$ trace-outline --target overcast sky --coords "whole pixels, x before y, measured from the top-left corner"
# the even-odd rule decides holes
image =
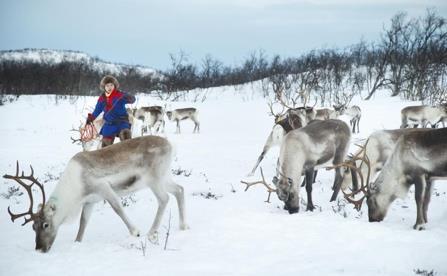
[[[410,17],[424,16],[427,7],[435,8],[439,15],[447,18],[447,1],[443,0],[339,0],[196,0],[77,0],[73,1],[53,0],[0,0],[0,50],[31,48],[63,49],[81,51],[107,61],[146,65],[158,69],[167,69],[170,65],[169,53],[178,54],[181,50],[188,55],[190,61],[198,64],[208,54],[229,65],[238,64],[253,51],[262,50],[270,57],[278,53],[283,57],[298,56],[313,49],[325,47],[343,47],[359,42],[361,38],[367,41],[377,41],[384,26],[388,26],[392,16],[401,11],[407,12]]]

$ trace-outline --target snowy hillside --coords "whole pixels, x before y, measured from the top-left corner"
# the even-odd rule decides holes
[[[0,60],[5,61],[16,61],[46,64],[57,64],[63,62],[77,62],[89,65],[95,71],[102,74],[105,73],[109,73],[117,75],[132,68],[136,70],[139,75],[144,76],[157,74],[156,70],[148,67],[140,66],[134,66],[114,63],[103,61],[97,58],[95,58],[85,53],[77,51],[40,49],[24,49],[22,50],[0,51]]]
[[[402,275],[447,275],[447,181],[436,182],[428,214],[429,220],[426,231],[416,231],[412,229],[416,216],[413,187],[404,200],[395,200],[384,222],[369,224],[365,205],[359,213],[341,197],[335,202],[329,203],[334,172],[321,170],[313,187],[314,212],[306,212],[303,202],[299,214],[289,215],[275,194],[269,203],[264,203],[267,193],[263,187],[253,187],[245,193],[240,180],[260,180],[259,170],[253,178],[245,177],[253,166],[272,127],[272,118],[268,114],[267,100],[261,97],[255,86],[248,85],[236,90],[232,88],[218,88],[206,91],[193,91],[190,100],[166,103],[168,108],[196,107],[200,110],[201,134],[192,134],[193,123],[189,121],[181,122],[182,134],[174,134],[175,124],[167,121],[166,136],[175,147],[175,157],[172,166],[175,181],[185,188],[187,221],[191,229],[184,231],[178,229],[178,215],[175,199],[171,198],[160,229],[159,244],[151,244],[145,237],[135,238],[130,236],[125,226],[109,205],[102,202],[96,204],[82,243],[74,243],[78,227],[78,216],[73,222],[62,225],[51,251],[45,254],[34,251],[34,234],[31,225],[21,226],[22,218],[12,224],[7,207],[18,213],[28,209],[28,196],[15,193],[8,199],[9,189],[16,185],[13,181],[2,179],[0,187],[0,275],[192,275]],[[44,182],[49,196],[70,158],[82,148],[71,143],[70,137],[75,135],[70,129],[77,126],[94,107],[97,97],[61,100],[56,105],[53,96],[22,96],[15,102],[0,106],[0,133],[2,140],[0,147],[0,173],[14,175],[16,159],[20,161],[21,169],[27,174],[31,164],[39,181]],[[353,134],[351,152],[356,149],[354,144],[378,129],[398,128],[400,124],[400,108],[412,103],[389,97],[385,91],[370,101],[353,100],[363,111],[359,134]],[[147,232],[155,215],[157,203],[151,191],[145,190],[125,199],[125,212],[143,234]],[[268,181],[274,176],[279,148],[274,148],[267,155],[261,165]],[[140,94],[137,106],[165,103]],[[199,97],[193,93],[206,93],[206,102],[192,102]],[[171,234],[166,241],[168,227]]]

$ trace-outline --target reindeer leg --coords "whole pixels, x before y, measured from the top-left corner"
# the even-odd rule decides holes
[[[312,184],[315,183],[318,170],[314,170],[312,180]],[[306,186],[307,180],[306,176],[305,178],[304,176],[301,186],[302,187]]]
[[[165,133],[165,121],[163,120],[161,125],[162,129],[161,133]]]
[[[195,132],[199,133],[200,131],[200,123],[198,121],[194,121],[195,125],[194,132]]]
[[[359,133],[359,124],[360,118],[358,118],[356,122],[357,122],[357,133]]]
[[[158,207],[156,215],[152,225],[148,233],[148,236],[149,240],[154,241],[154,242],[158,240],[158,231],[164,212],[169,201],[169,196],[163,185],[149,185],[150,188],[153,192],[157,199],[158,203]]]
[[[180,134],[180,122],[177,118],[176,120],[176,133],[179,134]]]
[[[417,215],[416,222],[413,228],[416,230],[424,230],[424,223],[423,212],[423,206],[424,196],[426,185],[425,175],[420,175],[415,178],[415,197],[417,209]]]
[[[88,203],[84,204],[81,215],[79,228],[75,242],[80,242],[82,241],[86,226],[91,215],[91,213],[93,209],[94,203]]]
[[[116,194],[110,186],[111,185],[104,185],[102,189],[99,192],[102,197],[110,204],[112,208],[120,217],[123,221],[127,227],[129,231],[132,236],[140,236],[140,233],[136,227],[132,224],[122,208],[119,200],[117,195]]]
[[[431,182],[429,179],[426,179],[426,186],[424,198],[423,207],[423,218],[425,223],[429,222],[428,221],[427,216],[428,207],[431,199],[432,190],[433,186],[432,180]]]
[[[330,202],[335,201],[340,190],[343,178],[341,173],[341,169],[340,168],[336,168],[335,171],[335,177],[333,187],[333,193],[331,197]]]
[[[175,196],[177,202],[179,214],[180,224],[180,229],[183,230],[189,229],[189,226],[186,224],[185,219],[185,214],[184,193],[184,188],[173,181],[171,179],[167,186],[167,192]]]
[[[314,168],[310,168],[305,171],[306,190],[307,194],[307,207],[306,211],[313,211],[315,208],[313,204],[312,197],[312,186],[314,178]]]
[[[267,139],[267,140],[259,157],[255,165],[252,170],[248,175],[249,176],[253,176],[255,172],[261,161],[262,161],[266,154],[272,146],[274,144],[273,131],[272,131]]]

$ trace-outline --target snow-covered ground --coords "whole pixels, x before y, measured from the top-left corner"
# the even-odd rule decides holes
[[[260,180],[259,170],[253,178],[245,177],[254,164],[271,129],[273,119],[268,114],[267,101],[249,85],[236,91],[232,88],[218,88],[208,91],[206,102],[181,101],[167,104],[171,108],[195,106],[200,110],[201,134],[192,134],[193,122],[182,122],[182,134],[174,134],[175,124],[167,121],[166,136],[175,146],[176,155],[171,169],[181,173],[173,178],[186,189],[187,220],[191,228],[186,231],[178,231],[178,215],[175,200],[171,198],[161,226],[159,244],[151,244],[145,237],[135,238],[130,236],[125,226],[109,205],[101,202],[96,205],[82,243],[74,243],[79,220],[62,225],[51,251],[45,255],[34,250],[34,233],[30,225],[21,226],[22,218],[12,224],[6,210],[9,205],[14,212],[22,212],[28,208],[27,195],[0,198],[0,275],[258,275],[427,275],[431,272],[447,276],[447,186],[445,181],[437,181],[429,210],[429,222],[425,231],[416,231],[412,229],[416,216],[413,188],[405,200],[396,200],[382,223],[368,223],[366,205],[359,214],[340,197],[337,202],[329,203],[334,172],[321,170],[314,185],[313,197],[317,208],[314,212],[305,212],[303,207],[298,214],[289,215],[274,194],[270,203],[265,203],[267,192],[261,187],[253,187],[246,193],[240,180]],[[61,100],[56,105],[54,96],[21,96],[18,101],[0,106],[0,137],[0,174],[14,174],[16,160],[20,161],[21,169],[27,174],[31,165],[40,181],[45,183],[46,191],[50,194],[69,159],[80,150],[80,146],[71,143],[70,137],[75,135],[70,129],[78,126],[95,104],[96,97],[81,98],[77,101]],[[353,136],[353,143],[378,129],[400,127],[400,109],[411,103],[388,97],[385,92],[371,101],[353,100],[362,108],[363,114],[360,124],[360,133]],[[130,218],[143,233],[147,232],[154,217],[157,203],[149,190],[137,192],[131,199],[127,198],[125,210]],[[274,148],[267,155],[261,165],[268,180],[274,175],[279,148]],[[139,96],[138,105],[165,104],[146,96]],[[16,185],[13,181],[1,179],[0,194],[8,194],[8,188]],[[166,234],[170,225],[170,233],[165,251]]]

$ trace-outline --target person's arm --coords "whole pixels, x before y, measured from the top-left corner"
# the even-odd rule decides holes
[[[101,96],[98,100],[94,110],[92,113],[88,113],[87,122],[88,123],[90,123],[94,121],[101,113],[104,109],[105,101],[104,101]]]
[[[136,101],[136,97],[134,95],[127,93],[123,92],[123,98],[126,104],[132,104]]]

